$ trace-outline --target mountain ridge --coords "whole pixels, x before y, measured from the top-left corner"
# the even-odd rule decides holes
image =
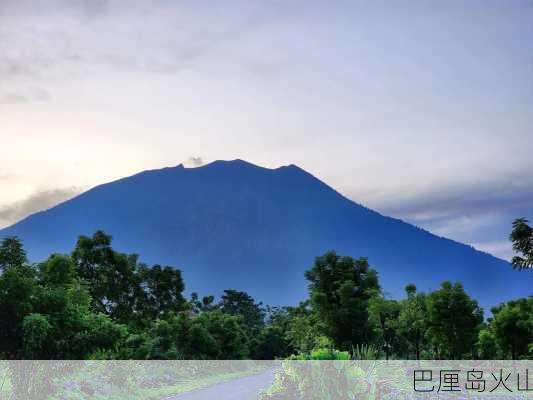
[[[0,231],[0,236],[15,234],[23,239],[33,260],[39,260],[54,252],[70,252],[79,234],[89,235],[99,228],[114,236],[116,248],[121,251],[138,253],[143,261],[172,265],[182,269],[188,290],[217,295],[225,288],[245,290],[266,302],[277,304],[294,304],[305,297],[305,282],[302,272],[311,266],[313,257],[333,248],[343,255],[368,256],[370,264],[377,269],[384,288],[397,298],[406,284],[413,282],[422,290],[436,289],[442,280],[462,281],[487,307],[507,298],[497,291],[510,290],[503,282],[513,287],[513,298],[530,294],[527,275],[512,271],[508,263],[468,245],[435,235],[421,228],[395,218],[383,215],[346,197],[308,172],[293,164],[272,168],[266,168],[238,159],[230,161],[219,160],[199,167],[187,168],[182,164],[172,167],[148,170],[94,187],[75,197],[47,210],[36,213]],[[476,271],[489,279],[489,287],[479,284],[473,275]]]

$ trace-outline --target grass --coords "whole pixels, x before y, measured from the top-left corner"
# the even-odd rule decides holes
[[[254,375],[265,370],[257,366],[254,366],[240,371],[224,372],[217,372],[201,376],[195,376],[188,379],[186,378],[174,384],[168,384],[157,387],[141,387],[135,384],[119,389],[110,388],[101,392],[91,393],[85,393],[79,390],[66,390],[53,397],[54,400],[89,400],[121,400],[125,399],[132,400],[160,400],[189,392],[206,388],[221,383],[248,376]]]
[[[206,371],[202,374],[194,374],[190,376],[175,377],[173,382],[163,383],[159,386],[153,387],[147,387],[134,379],[123,385],[117,384],[105,380],[105,372],[97,368],[76,372],[60,379],[62,381],[71,383],[49,397],[45,397],[50,400],[131,400],[160,400],[185,393],[202,389],[221,383],[248,376],[252,376],[265,370],[265,368],[258,365],[249,365],[237,371]],[[0,366],[0,400],[11,398],[13,393],[7,369]],[[89,382],[92,390],[86,391],[78,384],[82,382]]]

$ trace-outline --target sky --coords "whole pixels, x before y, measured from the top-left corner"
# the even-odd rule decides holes
[[[7,226],[38,210],[43,210],[98,184],[142,171],[185,163],[191,167],[219,159],[239,158],[267,167],[297,164],[358,203],[507,259],[513,254],[508,237],[513,218],[533,215],[533,1],[328,1],[294,1],[48,0],[0,0],[0,227]]]

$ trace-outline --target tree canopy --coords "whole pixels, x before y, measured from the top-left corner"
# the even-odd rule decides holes
[[[460,283],[444,282],[438,290],[426,293],[418,291],[414,284],[407,285],[405,299],[390,299],[380,288],[378,275],[365,258],[343,256],[331,251],[317,258],[305,275],[309,283],[309,297],[296,306],[267,307],[242,290],[226,289],[218,299],[215,294],[184,296],[185,286],[180,270],[169,266],[142,264],[136,254],[121,253],[112,248],[112,237],[100,230],[90,237],[80,235],[72,254],[53,254],[38,264],[28,262],[22,242],[16,237],[5,238],[0,243],[0,359],[271,359],[280,358],[311,359],[365,357],[433,359],[438,358],[511,358],[516,359],[533,358],[533,298],[513,300],[493,308],[491,318],[483,321],[483,311]]]
[[[518,218],[513,223],[513,229],[510,235],[510,239],[512,242],[514,251],[521,254],[523,256],[514,256],[511,262],[514,268],[519,269],[533,269],[533,228],[528,225],[528,220],[524,218]]]
[[[304,274],[309,282],[309,287],[311,303],[319,318],[324,325],[326,335],[331,338],[336,346],[343,350],[349,350],[352,346],[370,341],[370,332],[368,318],[368,303],[371,298],[379,289],[377,272],[369,266],[368,262],[365,258],[355,259],[348,257],[342,257],[331,251],[320,257],[316,258],[314,266]]]

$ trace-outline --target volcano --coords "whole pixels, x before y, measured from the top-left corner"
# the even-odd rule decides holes
[[[182,270],[188,292],[218,295],[225,289],[231,288],[246,291],[265,303],[279,305],[294,305],[308,296],[304,271],[312,266],[315,257],[329,250],[336,250],[339,254],[368,258],[370,265],[378,271],[381,285],[393,297],[401,297],[406,284],[415,283],[420,290],[437,289],[444,280],[463,282],[466,290],[486,308],[502,301],[531,294],[532,274],[513,270],[507,262],[463,244],[437,236],[403,221],[385,216],[350,200],[299,167],[292,165],[271,169],[260,167],[241,160],[219,161],[197,168],[174,167],[147,171],[96,187],[48,210],[34,214],[0,232],[0,236],[15,235],[22,239],[32,261],[41,261],[53,252],[70,253],[79,235],[91,235],[97,230],[103,230],[114,237],[113,245],[117,250],[139,254],[141,261],[173,266]]]

